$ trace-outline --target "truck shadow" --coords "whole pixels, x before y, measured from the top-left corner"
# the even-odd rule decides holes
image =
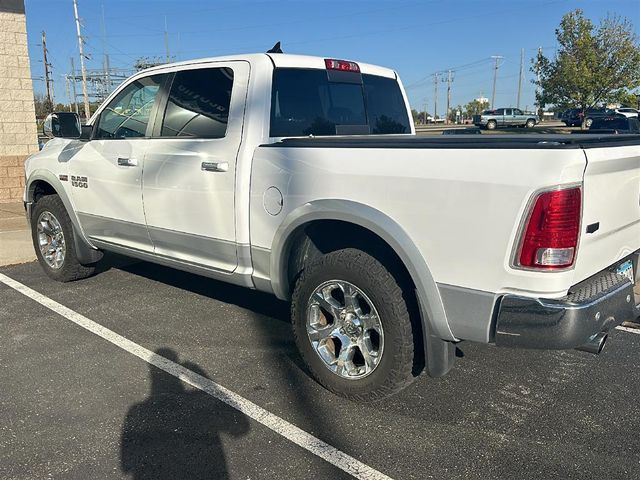
[[[121,439],[121,471],[131,474],[134,480],[171,480],[180,478],[199,479],[224,479],[229,478],[225,453],[222,442],[222,436],[241,437],[250,431],[249,420],[241,413],[201,391],[187,388],[178,378],[150,365],[150,381],[151,389],[148,397],[143,401],[130,407],[125,419]],[[159,348],[155,353],[178,364],[178,354],[170,348]],[[197,365],[185,362],[184,367],[208,378],[204,370]]]

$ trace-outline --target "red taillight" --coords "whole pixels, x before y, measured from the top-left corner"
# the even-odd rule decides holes
[[[521,242],[518,266],[533,268],[554,269],[570,267],[574,261],[579,237],[581,216],[581,188],[573,188],[544,192],[538,195],[530,212]]]
[[[332,59],[325,59],[325,65],[327,70],[335,70],[353,72],[360,72],[359,66],[357,63],[348,61]]]

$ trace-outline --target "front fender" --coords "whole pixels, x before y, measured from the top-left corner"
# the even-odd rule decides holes
[[[84,233],[72,203],[64,187],[58,177],[48,170],[44,169],[36,169],[30,174],[25,187],[25,200],[29,205],[34,202],[35,185],[37,181],[44,181],[51,185],[61,199],[74,227],[74,240],[76,249],[76,253],[80,262],[86,264],[94,263],[102,257],[101,253],[89,240]]]
[[[271,251],[270,264],[271,282],[274,293],[281,299],[288,299],[290,295],[290,287],[287,274],[289,254],[295,230],[303,225],[316,220],[336,220],[348,222],[365,228],[382,238],[395,252],[404,264],[414,283],[422,313],[425,330],[441,339],[453,341],[457,340],[450,329],[441,297],[435,281],[424,258],[402,227],[385,214],[364,204],[346,200],[325,199],[309,202],[290,212],[276,232]]]

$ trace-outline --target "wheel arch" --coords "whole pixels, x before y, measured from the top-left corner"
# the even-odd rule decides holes
[[[360,203],[346,200],[331,200],[327,199],[307,203],[290,213],[277,231],[272,245],[270,261],[271,285],[274,293],[281,299],[290,299],[292,287],[289,270],[296,243],[300,242],[306,228],[318,222],[340,222],[368,232],[381,240],[399,259],[414,285],[421,313],[421,319],[424,332],[444,340],[457,340],[449,327],[444,306],[438,288],[425,260],[407,233],[392,219],[378,210]]]
[[[59,196],[73,225],[74,239],[77,254],[80,261],[87,264],[94,263],[98,261],[102,257],[102,253],[94,247],[85,235],[74,209],[71,201],[60,180],[51,172],[47,170],[37,170],[29,175],[25,189],[25,200],[28,206],[28,212],[32,211],[30,206],[37,202],[41,195],[55,194]]]

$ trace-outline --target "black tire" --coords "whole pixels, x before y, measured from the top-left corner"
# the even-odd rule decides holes
[[[528,119],[525,124],[526,128],[531,128],[535,127],[536,123],[535,119]]]
[[[95,270],[95,265],[83,265],[78,261],[75,249],[74,234],[73,225],[61,199],[58,195],[48,195],[39,199],[34,205],[30,219],[33,243],[37,258],[42,268],[49,277],[57,281],[64,282],[69,282],[85,278],[93,274]],[[58,268],[51,267],[44,258],[39,245],[37,226],[38,220],[44,212],[50,212],[59,223],[62,230],[65,248],[64,260]]]
[[[491,120],[487,122],[486,128],[489,130],[495,130],[497,127],[497,122],[493,120]]]
[[[584,124],[586,128],[590,128],[593,122],[593,119],[591,118],[587,118],[584,123]]]
[[[375,401],[389,396],[399,391],[411,383],[415,378],[414,374],[416,337],[421,333],[412,324],[412,319],[410,314],[412,302],[412,290],[408,288],[402,289],[400,281],[379,261],[363,251],[351,247],[326,254],[305,267],[295,286],[291,307],[294,337],[302,357],[314,378],[327,389],[336,394],[351,400],[362,401]],[[344,378],[331,370],[315,350],[307,333],[307,316],[310,306],[311,296],[320,285],[331,280],[348,282],[360,289],[372,302],[377,310],[384,334],[384,348],[376,367],[364,378],[352,379]]]

